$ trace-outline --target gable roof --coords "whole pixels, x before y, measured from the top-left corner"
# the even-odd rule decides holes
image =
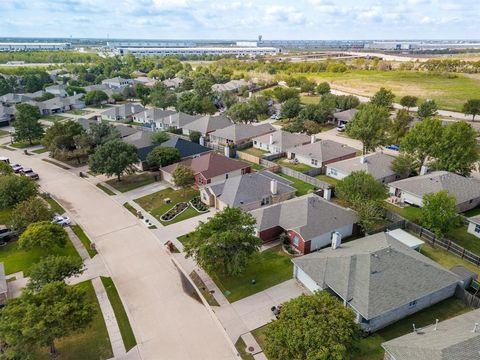
[[[480,181],[472,178],[468,178],[457,174],[445,171],[434,171],[434,172],[397,181],[390,183],[389,186],[411,193],[421,198],[428,193],[435,193],[444,190],[448,190],[449,194],[455,197],[457,201],[457,205],[476,198],[480,197]]]
[[[317,160],[320,162],[330,161],[347,155],[356,154],[357,150],[353,148],[343,144],[330,140],[321,140],[316,142],[288,149],[286,151],[298,155]]]
[[[480,350],[480,327],[474,333],[473,330],[476,323],[480,323],[480,308],[444,321],[424,327],[414,332],[408,334],[383,343],[382,346],[394,359],[399,360],[421,359],[424,360],[468,360],[478,358]]]
[[[268,171],[262,171],[247,174],[240,176],[229,178],[222,182],[207,186],[212,193],[224,203],[232,207],[245,205],[260,201],[266,197],[273,195],[271,192],[271,181],[277,181],[277,195],[289,193],[295,194],[296,189],[290,186],[291,182],[283,178]]]
[[[165,147],[171,147],[175,148],[179,151],[181,159],[188,157],[212,151],[211,149],[203,146],[199,144],[186,140],[176,136],[171,135],[170,139],[162,143],[160,146]]]
[[[171,88],[173,87],[174,88],[178,87],[183,81],[183,79],[178,77],[174,77],[176,78],[168,79],[163,80],[163,83],[166,87]]]
[[[338,170],[345,174],[350,174],[357,171],[364,171],[371,175],[377,180],[386,177],[397,174],[391,169],[391,164],[395,157],[384,153],[378,152],[336,162],[328,164],[327,166]],[[362,164],[362,157],[365,160]]]
[[[145,122],[154,121],[167,117],[176,113],[175,111],[169,110],[165,110],[158,108],[151,108],[149,109],[144,109],[144,111],[135,114],[135,117]]]
[[[228,126],[232,125],[232,122],[226,117],[222,115],[214,116],[208,115],[199,118],[187,124],[183,127],[191,131],[197,131],[203,134],[207,134],[216,130],[224,128]]]
[[[248,82],[243,79],[238,79],[240,80],[231,80],[226,83],[220,84],[216,84],[212,85],[212,91],[220,92],[229,91],[233,91],[238,89],[243,86],[248,86]]]
[[[265,144],[268,144],[279,147],[281,149],[289,149],[300,145],[304,145],[310,143],[311,138],[309,135],[293,133],[281,130],[274,131],[275,132],[257,137],[252,140]],[[269,143],[273,140],[272,144]]]
[[[167,124],[165,125],[175,126],[179,128],[183,128],[185,125],[190,123],[200,118],[202,116],[198,115],[191,115],[181,112],[175,112],[173,113],[165,116],[155,120],[157,122],[155,123]]]
[[[179,164],[192,168],[195,174],[201,174],[204,178],[208,179],[234,171],[250,167],[250,165],[241,161],[231,159],[213,152],[209,152],[198,157],[184,160],[178,163],[161,168],[162,171],[169,173],[173,173],[173,172]]]
[[[134,114],[144,111],[145,109],[144,107],[138,104],[131,103],[128,103],[112,107],[102,112],[101,115],[106,117],[115,118],[119,117],[123,119]]]
[[[359,219],[353,210],[342,207],[326,200],[314,194],[310,194],[300,197],[259,209],[251,211],[251,213],[257,221],[257,230],[261,231],[273,228],[279,226],[286,230],[293,230],[302,236],[305,240],[309,240],[315,237],[334,230],[343,226],[356,223]]]
[[[245,140],[249,140],[257,136],[270,133],[276,130],[272,125],[268,124],[253,125],[251,124],[234,124],[214,131],[209,135],[219,138],[229,140],[235,142]]]
[[[346,110],[338,112],[337,112],[333,114],[334,118],[340,121],[344,122],[348,122],[352,120],[355,115],[359,110],[358,110],[354,108]]]
[[[293,262],[309,275],[311,279],[324,288],[328,286],[352,306],[366,319],[371,319],[439,290],[459,282],[459,278],[451,272],[385,233],[380,233],[342,244],[340,248],[335,249],[329,248],[293,260]]]
[[[480,215],[478,215],[468,218],[468,221],[472,222],[472,223],[480,225]]]

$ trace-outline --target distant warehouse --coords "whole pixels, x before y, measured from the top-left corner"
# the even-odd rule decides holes
[[[0,51],[8,52],[9,51],[45,51],[66,50],[71,49],[71,43],[59,43],[61,42],[50,43],[30,42],[32,43],[21,42],[23,43],[17,42],[2,42],[0,45]]]
[[[136,56],[146,56],[150,55],[163,56],[174,56],[181,55],[179,56],[200,55],[223,55],[246,56],[271,55],[277,54],[280,50],[273,47],[179,47],[175,48],[171,47],[154,48],[150,47],[139,48],[129,47],[121,47],[117,49],[117,53],[120,55],[132,54]]]

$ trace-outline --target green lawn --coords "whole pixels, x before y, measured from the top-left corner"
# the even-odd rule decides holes
[[[100,189],[110,196],[113,196],[117,194],[115,193],[111,190],[100,183],[99,183],[95,185],[97,186],[96,187]]]
[[[254,360],[254,358],[252,354],[246,352],[246,345],[242,338],[240,336],[235,344],[235,347],[237,350],[242,360]]]
[[[252,147],[244,149],[241,150],[238,150],[238,152],[241,152],[245,153],[258,157],[262,157],[266,154],[268,154],[268,152],[263,150]]]
[[[291,257],[283,252],[280,245],[256,254],[252,259],[243,273],[238,276],[233,277],[225,276],[221,274],[210,274],[215,282],[230,302],[236,301],[271,287],[282,282],[292,278],[293,266],[291,261]],[[252,284],[252,280],[255,280],[255,284]]]
[[[10,134],[8,131],[4,130],[1,130],[0,128],[0,137],[6,136]]]
[[[126,312],[124,308],[117,290],[113,281],[110,277],[101,277],[101,280],[105,288],[110,302],[114,311],[123,341],[127,352],[137,344],[134,333],[132,329]]]
[[[318,104],[320,100],[320,96],[300,96],[300,100],[302,104],[309,105],[316,105]]]
[[[34,153],[39,154],[44,153],[50,151],[46,148],[42,148],[44,147],[31,151]]]
[[[75,233],[82,243],[91,257],[94,257],[97,253],[97,251],[91,248],[91,241],[80,226],[78,225],[72,225],[71,227],[73,232]]]
[[[11,146],[11,147],[19,149],[25,149],[30,147],[35,146],[40,144],[40,141],[33,141],[31,145],[28,141],[21,141],[19,142],[13,142],[8,145]]]
[[[313,74],[307,74],[307,76],[314,79],[318,82],[326,81],[330,82],[332,87],[335,88],[360,95],[371,96],[382,87],[392,90],[396,96],[397,103],[400,97],[407,95],[411,95],[416,96],[421,99],[432,99],[436,101],[440,108],[451,110],[461,111],[463,105],[466,99],[477,98],[480,91],[480,79],[461,74],[452,74],[453,78],[443,74],[430,72],[408,71],[383,71],[351,70],[344,73],[333,73],[325,72]]]
[[[90,111],[81,109],[74,109],[68,112],[69,114],[78,115],[84,115],[90,113]]]
[[[49,115],[41,118],[40,120],[44,120],[55,123],[55,122],[59,122],[67,119],[67,117],[60,115]]]
[[[314,168],[308,165],[300,163],[293,163],[288,160],[284,158],[274,159],[273,161],[278,164],[299,172],[303,173],[308,171],[314,169]]]
[[[473,209],[467,211],[462,214],[466,217],[471,217],[475,216],[480,215],[480,206]]]
[[[472,264],[449,252],[438,247],[433,247],[426,243],[421,247],[421,253],[446,268],[449,269],[457,265],[462,265],[472,271],[480,275],[480,267]]]
[[[13,208],[8,208],[4,209],[0,209],[0,225],[4,225],[8,223],[10,220],[10,218]]]
[[[220,306],[216,299],[215,298],[212,293],[209,292],[205,284],[196,271],[195,270],[190,273],[190,277],[201,293],[202,295],[210,306]]]
[[[277,173],[277,175],[281,176],[291,181],[292,181],[291,187],[292,185],[296,190],[297,188],[296,195],[297,196],[301,196],[306,194],[314,190],[315,187],[313,185],[306,183],[302,181],[289,176],[281,173]]]
[[[95,304],[96,311],[92,322],[88,328],[79,333],[57,340],[56,343],[59,353],[58,359],[65,360],[100,360],[113,358],[113,354],[108,334],[103,316],[91,281],[87,281],[76,285],[75,286],[86,290],[88,300]],[[33,360],[46,360],[51,359],[49,352],[49,348],[43,348],[38,350],[35,354],[31,354]]]
[[[421,209],[417,207],[411,206],[406,206],[402,208],[392,204],[385,202],[383,203],[384,207],[393,212],[394,212],[408,220],[413,222],[418,223],[420,218],[421,213]]]
[[[57,201],[50,197],[43,197],[43,198],[49,205],[52,210],[56,213],[60,215],[64,214],[65,212],[65,210]]]
[[[190,188],[185,191],[183,189],[175,190],[171,188],[168,188],[157,192],[134,200],[138,204],[145,210],[151,214],[164,225],[169,225],[201,214],[190,206],[183,212],[172,220],[167,222],[160,220],[160,217],[170,209],[178,202],[188,202],[194,197],[199,196],[199,191],[192,188]],[[165,204],[163,200],[170,197],[171,201],[171,204]]]
[[[131,205],[127,202],[126,201],[123,205],[126,209],[136,217],[137,217],[137,210]]]
[[[359,341],[357,349],[353,352],[352,360],[382,360],[384,355],[383,347],[381,349],[381,343],[412,332],[412,324],[415,324],[416,328],[427,326],[435,323],[436,319],[442,321],[454,317],[472,310],[472,308],[467,306],[460,300],[456,298],[450,298],[399,321],[396,323],[383,329],[372,335]]]
[[[338,182],[338,180],[333,178],[326,175],[318,175],[314,177],[320,180],[328,183],[332,185],[332,186],[336,186],[336,185]]]
[[[120,182],[116,179],[111,179],[105,182],[117,190],[121,192],[127,192],[153,183],[157,180],[154,174],[146,172],[147,173],[135,174],[122,177]]]
[[[246,163],[249,164],[252,169],[256,171],[261,171],[265,169],[265,167],[259,164],[254,163],[247,160],[241,159],[241,161]]]

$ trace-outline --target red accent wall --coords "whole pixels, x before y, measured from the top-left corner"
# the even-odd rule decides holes
[[[264,243],[270,241],[277,239],[279,236],[284,230],[279,226],[277,226],[272,228],[264,230],[260,232],[259,233],[259,237]]]
[[[292,230],[288,230],[287,233],[290,239],[290,242],[291,246],[297,249],[303,254],[308,254],[310,251],[311,245],[311,241],[309,240],[305,241],[302,236],[298,234],[298,233]],[[294,239],[296,235],[299,239],[298,246],[294,246]]]
[[[344,160],[349,159],[356,157],[356,152],[353,152],[353,153],[345,155],[346,156],[338,157],[337,158],[327,161],[323,162],[322,165],[323,166],[325,166],[331,163],[332,163]]]

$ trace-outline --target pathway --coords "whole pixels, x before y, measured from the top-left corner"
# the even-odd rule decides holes
[[[90,255],[81,241],[78,237],[69,226],[67,226],[63,229],[65,229],[67,233],[75,248],[79,254],[83,261],[90,259]]]

